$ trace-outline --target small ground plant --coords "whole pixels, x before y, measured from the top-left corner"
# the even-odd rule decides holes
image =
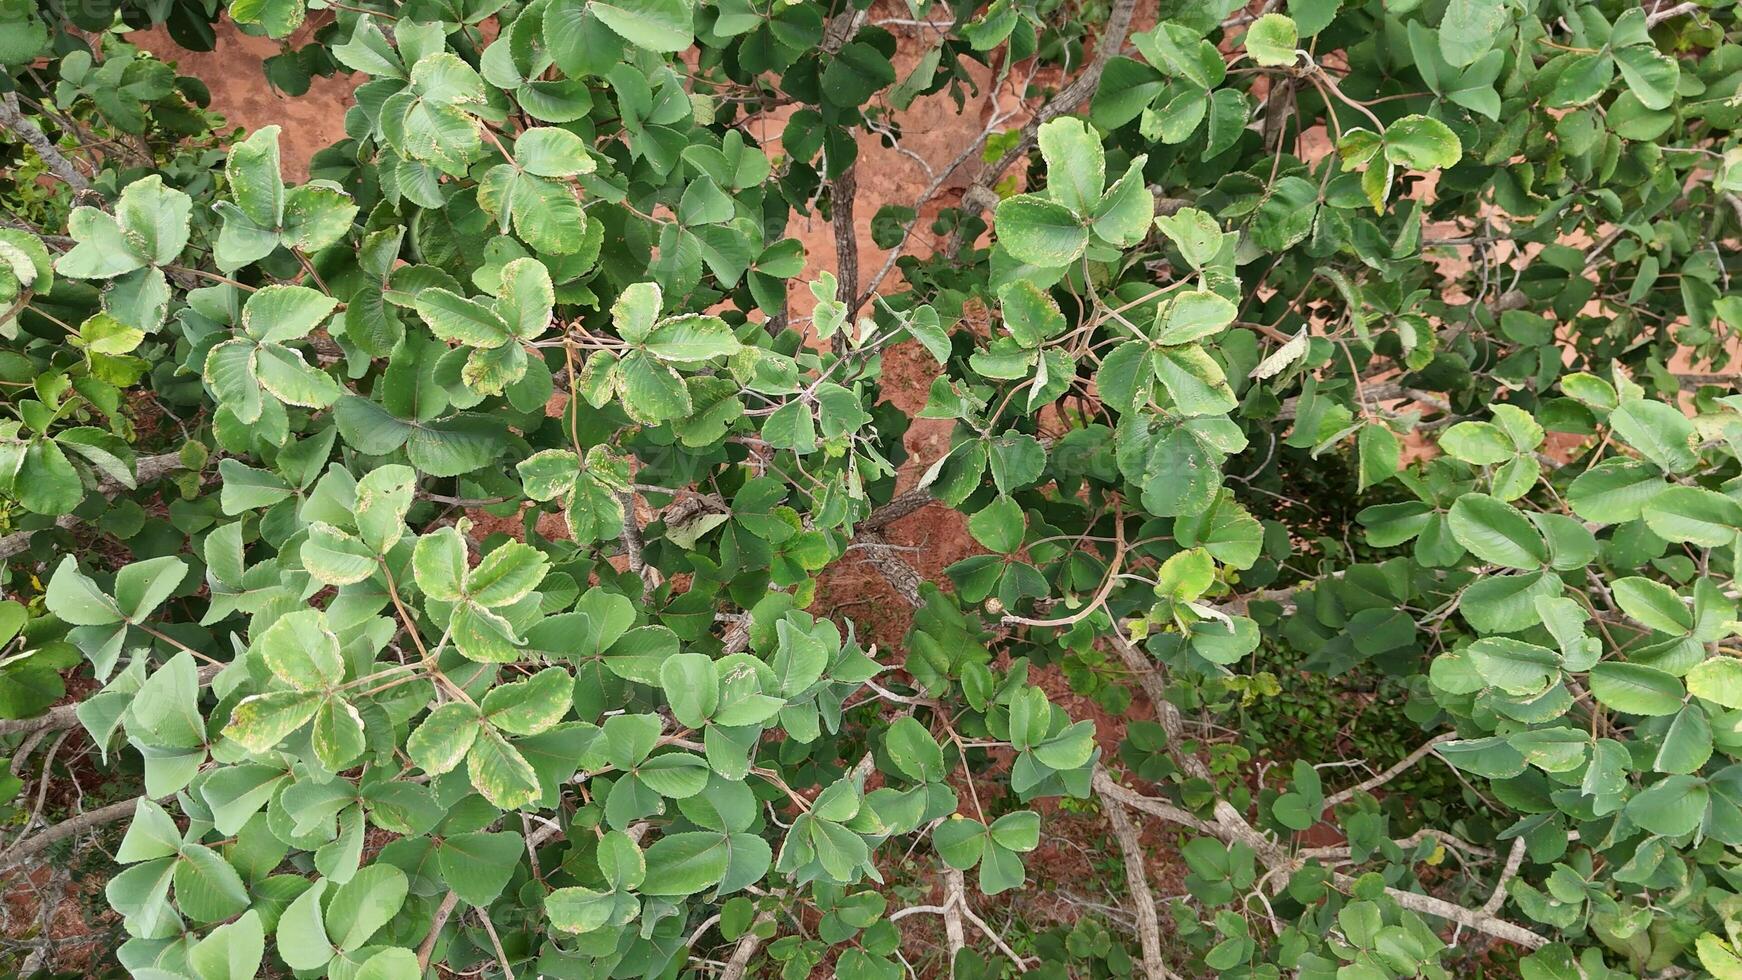
[[[796,2],[792,0],[100,0],[75,6],[0,0],[0,546],[8,598],[0,603],[0,873],[27,879],[111,832],[102,893],[118,925],[109,960],[138,978],[843,976],[1444,977],[1742,977],[1742,537],[1742,406],[1734,382],[1742,205],[1742,29],[1732,3],[1563,0]],[[224,19],[282,43],[268,77],[293,93],[321,73],[356,83],[341,139],[290,181],[277,126],[230,130],[201,83],[129,42],[140,27],[209,50]],[[876,643],[819,597],[834,570],[865,562],[912,615],[899,642]],[[902,522],[925,507],[956,511],[973,547],[932,577],[919,572]],[[856,208],[860,167],[888,149],[919,159],[930,180],[870,213]],[[1070,822],[1097,827],[1088,860],[1118,887],[1053,880],[1036,849]],[[920,99],[953,106],[957,156],[923,161],[902,126]],[[1008,930],[1024,894],[1069,892],[1095,916]],[[55,966],[56,936],[8,933],[0,958],[25,973]],[[78,777],[62,746],[127,786],[102,804],[50,788]],[[923,357],[930,389],[898,411],[887,364]],[[834,254],[809,254],[792,229],[813,215],[833,223]],[[911,456],[903,436],[918,422],[948,433],[940,452]]]

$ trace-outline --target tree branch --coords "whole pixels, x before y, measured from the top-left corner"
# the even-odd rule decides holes
[[[857,525],[856,532],[880,531],[895,521],[937,502],[937,498],[926,488],[916,488],[897,495],[883,505],[873,510],[871,514]]]
[[[1457,738],[1456,732],[1447,732],[1436,736],[1413,751],[1398,762],[1377,775],[1354,786],[1338,792],[1325,799],[1325,808],[1332,808],[1351,799],[1359,793],[1366,792],[1385,784],[1413,766],[1419,761],[1433,752],[1438,745]]]
[[[417,956],[420,970],[427,970],[434,948],[445,925],[460,900],[456,892],[450,891],[439,905],[433,918],[431,926],[424,939],[419,946]],[[529,851],[561,833],[561,827],[552,823],[546,823],[526,839],[526,845]]]
[[[637,497],[633,491],[618,494],[624,513],[624,519],[621,537],[629,568],[642,582],[644,600],[652,594],[655,585],[650,579],[643,554],[644,544],[637,513]]]
[[[16,92],[9,92],[0,97],[0,125],[14,132],[41,157],[52,172],[76,192],[82,192],[90,189],[90,183],[59,150],[41,129],[20,110]]]
[[[1103,769],[1096,769],[1092,784],[1098,793],[1132,808],[1231,842],[1241,842],[1252,848],[1259,860],[1274,871],[1292,871],[1305,863],[1302,855],[1292,855],[1256,829],[1226,800],[1217,799],[1212,823],[1167,802],[1146,797],[1119,784]],[[1177,708],[1167,699],[1159,667],[1116,631],[1108,636],[1123,661],[1138,677],[1155,710],[1166,735],[1167,752],[1188,775],[1209,780],[1209,770],[1202,760],[1178,747],[1183,736],[1183,721]],[[1547,939],[1483,910],[1473,910],[1422,894],[1387,887],[1387,894],[1402,907],[1453,921],[1486,934],[1535,950],[1547,944]],[[1432,751],[1437,744],[1455,736],[1448,733],[1431,740],[1393,768],[1347,792],[1349,796],[1382,783]],[[1333,878],[1342,888],[1353,888],[1356,879],[1337,873]]]
[[[420,971],[426,970],[441,932],[460,900],[457,892],[450,891],[437,909],[430,928],[419,947],[417,956]]]
[[[127,818],[134,813],[140,798],[136,797],[77,815],[61,821],[28,838],[21,840],[0,855],[0,871],[9,870],[58,841],[76,836],[95,827]]]
[[[1493,915],[1503,906],[1507,895],[1507,887],[1522,865],[1526,850],[1526,840],[1522,836],[1514,839],[1505,865],[1490,896],[1481,909],[1484,914]]]
[[[1549,939],[1483,910],[1474,910],[1428,895],[1387,887],[1386,894],[1401,907],[1454,922],[1484,934],[1534,950],[1548,945]],[[1096,789],[1129,806],[1214,835],[1231,842],[1240,838],[1230,835],[1228,827],[1208,823],[1163,801],[1150,799],[1120,786],[1102,771],[1096,773]],[[1291,872],[1305,864],[1300,858],[1290,856],[1274,845],[1264,849],[1255,849],[1258,858],[1273,872]],[[1334,872],[1332,879],[1340,889],[1354,889],[1358,880],[1349,875]],[[1257,833],[1246,824],[1247,832]]]
[[[1649,13],[1646,18],[1646,25],[1648,29],[1654,27],[1663,22],[1699,10],[1699,4],[1695,2],[1682,2],[1662,10]]]
[[[834,351],[838,357],[846,352],[847,331],[852,329],[852,316],[857,307],[858,277],[858,255],[854,213],[856,194],[856,161],[848,165],[831,183],[831,222],[836,248],[837,299],[848,306],[848,320],[832,338]]]
[[[874,531],[862,531],[855,536],[855,542],[870,546],[863,549],[866,561],[873,566],[902,600],[916,609],[922,604],[919,589],[923,580],[921,575],[889,547],[887,540],[881,533]]]
[[[772,922],[774,917],[772,911],[763,911],[756,916],[750,927],[739,939],[721,975],[721,980],[743,980],[749,965],[763,941],[757,931],[758,927]]]
[[[1124,806],[1102,789],[1103,785],[1112,782],[1104,771],[1096,771],[1095,787],[1115,839],[1120,847],[1125,865],[1128,886],[1133,900],[1144,967],[1149,980],[1176,980],[1163,961],[1161,952],[1159,919],[1153,894],[1148,883],[1148,872],[1143,856],[1141,839]]]

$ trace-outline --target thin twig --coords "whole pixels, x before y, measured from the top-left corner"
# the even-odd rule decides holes
[[[1505,865],[1490,896],[1482,907],[1482,912],[1487,915],[1495,915],[1503,905],[1507,896],[1507,887],[1522,865],[1526,850],[1526,840],[1522,836],[1514,839]]]
[[[1327,798],[1325,804],[1327,808],[1331,808],[1349,800],[1359,793],[1367,792],[1388,782],[1412,767],[1416,763],[1433,752],[1440,744],[1457,738],[1456,732],[1447,732],[1434,737],[1398,762],[1377,775],[1354,786],[1338,792]]]
[[[431,926],[418,950],[418,960],[420,971],[427,970],[432,953],[442,930],[460,900],[457,892],[450,891],[436,910]]]
[[[1645,23],[1648,29],[1668,20],[1699,10],[1699,4],[1695,2],[1682,2],[1659,11],[1655,11],[1647,15]]]

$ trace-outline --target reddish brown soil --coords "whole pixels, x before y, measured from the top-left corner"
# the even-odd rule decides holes
[[[161,29],[130,34],[129,41],[165,60],[175,62],[182,73],[202,79],[212,93],[212,108],[223,114],[228,122],[249,132],[268,125],[279,125],[283,173],[286,181],[297,182],[307,179],[309,159],[318,151],[344,138],[344,110],[354,103],[350,93],[362,79],[342,72],[332,78],[314,77],[309,92],[294,98],[271,88],[262,69],[265,60],[281,52],[281,43],[266,37],[248,36],[226,19],[217,25],[218,43],[212,52],[191,52],[181,48]],[[300,46],[307,39],[294,35],[290,40]],[[311,19],[304,32],[319,21]]]

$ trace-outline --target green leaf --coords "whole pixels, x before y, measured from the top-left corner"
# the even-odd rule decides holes
[[[855,41],[847,44],[827,63],[821,78],[823,99],[830,105],[846,108],[855,108],[869,102],[878,91],[895,83],[896,75],[892,62],[878,48],[868,43]]]
[[[1458,137],[1443,123],[1438,120],[1419,115],[1409,115],[1396,120],[1386,128],[1383,135],[1385,157],[1390,163],[1418,170],[1428,170],[1454,166],[1462,157],[1462,147]]]
[[[993,551],[1008,554],[1020,549],[1026,529],[1026,518],[1022,507],[1013,499],[1005,495],[1001,495],[970,517],[968,527],[975,540]]]
[[[1667,109],[1673,103],[1680,77],[1679,63],[1673,58],[1661,53],[1649,43],[1619,48],[1614,51],[1616,65],[1634,96],[1648,109],[1657,110]]]
[[[1160,345],[1183,345],[1220,333],[1233,323],[1237,316],[1236,306],[1223,297],[1206,289],[1181,292],[1157,309],[1153,342]]]
[[[412,732],[406,743],[406,751],[414,763],[431,775],[439,775],[452,770],[464,760],[478,733],[480,717],[478,710],[470,705],[457,702],[450,702],[432,709],[421,724]]]
[[[618,362],[615,374],[616,386],[626,411],[634,418],[647,424],[656,424],[685,417],[693,413],[693,401],[681,376],[670,367],[660,363],[647,353],[635,350]]]
[[[1742,531],[1742,504],[1729,496],[1700,487],[1682,486],[1663,487],[1659,483],[1660,492],[1654,493],[1639,512],[1652,532],[1670,542],[1690,543],[1707,548],[1725,547],[1735,540],[1738,531]]]
[[[303,338],[326,321],[336,307],[336,301],[322,293],[308,287],[274,284],[262,288],[251,294],[242,311],[241,324],[245,333],[257,342],[278,344]]]
[[[1156,349],[1152,355],[1152,367],[1156,378],[1169,394],[1175,413],[1184,416],[1202,416],[1219,415],[1233,410],[1238,403],[1219,364],[1200,345],[1188,345]]]
[[[248,697],[232,708],[229,722],[223,730],[224,735],[256,754],[267,753],[312,718],[321,705],[322,695],[311,691],[278,691]]]
[[[1293,19],[1283,14],[1269,13],[1260,17],[1251,24],[1242,43],[1255,63],[1261,66],[1282,66],[1295,64],[1299,39],[1296,25]]]
[[[801,400],[795,399],[782,405],[765,419],[762,428],[762,437],[771,447],[803,453],[813,452],[817,446],[815,423],[810,407]]]
[[[457,529],[452,526],[441,528],[418,539],[413,553],[412,566],[417,586],[429,597],[449,602],[461,599],[465,592],[468,569],[465,540]]]
[[[1460,496],[1449,511],[1448,520],[1453,535],[1457,542],[1484,562],[1509,568],[1529,570],[1547,564],[1549,555],[1542,538],[1521,511],[1488,495],[1471,493]]]
[[[551,127],[534,127],[526,130],[514,141],[514,156],[518,166],[536,176],[552,178],[565,178],[594,172],[597,166],[587,149],[585,141],[568,130]]]
[[[1682,683],[1673,675],[1653,667],[1611,661],[1598,664],[1591,669],[1589,679],[1591,692],[1603,704],[1618,711],[1639,715],[1656,716],[1673,714],[1681,708],[1684,697]]]
[[[354,980],[417,980],[422,972],[415,952],[409,948],[397,947],[384,947],[369,957],[355,975]]]
[[[507,343],[512,337],[508,324],[489,306],[437,287],[418,292],[416,307],[418,314],[436,335],[443,340],[476,347],[493,348]]]
[[[526,854],[525,843],[520,833],[511,832],[472,832],[445,837],[436,850],[437,863],[443,880],[462,900],[473,906],[486,907],[498,898]]]
[[[1190,207],[1182,209],[1173,215],[1156,217],[1155,224],[1180,252],[1187,262],[1195,268],[1202,268],[1212,262],[1223,247],[1224,233],[1215,218],[1203,211]]]
[[[1646,506],[1668,487],[1654,466],[1639,461],[1611,459],[1597,464],[1576,477],[1568,488],[1567,498],[1575,514],[1582,519],[1607,524],[1617,524],[1640,518]]]
[[[720,881],[727,870],[730,854],[726,838],[716,833],[702,832],[687,832],[664,836],[646,850],[646,879],[641,887],[642,893],[650,896],[677,897],[698,893]]]
[[[189,845],[183,848],[177,862],[174,878],[176,902],[183,914],[193,921],[204,923],[219,922],[231,918],[248,907],[250,896],[239,875],[227,862],[214,851],[200,845]]]
[[[553,665],[525,679],[492,688],[484,697],[480,706],[485,720],[499,729],[518,735],[533,735],[548,729],[560,721],[570,709],[574,683],[569,671]],[[445,751],[435,753],[445,758],[454,751],[450,743]],[[446,737],[451,742],[453,735],[451,730]],[[442,731],[438,729],[431,733],[433,737]]]
[[[662,322],[650,333],[645,342],[645,349],[656,357],[664,361],[693,365],[700,364],[714,358],[734,354],[742,347],[725,322],[717,317],[702,315],[688,315],[669,318]]]
[[[1679,594],[1664,584],[1640,577],[1629,577],[1614,581],[1610,586],[1612,593],[1624,613],[1654,630],[1674,635],[1683,635],[1694,628],[1694,616]]]
[[[234,921],[214,929],[198,941],[189,952],[189,962],[199,980],[244,980],[257,976],[264,954],[264,930],[257,910],[249,909]]]
[[[333,958],[335,951],[323,922],[321,900],[332,883],[322,877],[316,880],[292,902],[279,918],[275,938],[275,945],[279,954],[292,969],[304,971],[322,969]]]
[[[361,539],[372,551],[383,555],[392,550],[405,533],[405,519],[412,503],[416,485],[416,473],[409,467],[391,463],[372,470],[358,482],[356,503],[354,512]]]
[[[1688,704],[1679,711],[1664,733],[1661,748],[1652,766],[1655,770],[1662,773],[1691,774],[1699,771],[1711,757],[1713,752],[1713,732],[1704,709],[1697,704]]]
[[[339,398],[342,389],[328,374],[306,363],[299,353],[277,345],[263,344],[256,349],[254,367],[255,379],[261,387],[285,404],[315,409],[326,408]]]
[[[1502,31],[1509,21],[1505,3],[1500,0],[1452,0],[1445,9],[1438,31],[1440,54],[1452,67],[1462,67],[1472,64],[1500,40]]]
[[[77,560],[69,554],[61,559],[48,583],[44,597],[47,608],[64,622],[79,626],[104,626],[122,622],[125,617],[113,601],[99,590],[95,583],[79,570]]]
[[[937,742],[919,721],[909,715],[901,718],[891,725],[885,735],[885,747],[890,759],[902,773],[918,782],[939,782],[945,774],[945,765],[942,751]]]
[[[115,852],[115,861],[127,864],[164,857],[178,853],[182,843],[182,836],[172,817],[157,803],[141,797],[136,803],[134,814],[119,848]]]
[[[513,336],[522,340],[534,340],[544,334],[550,326],[555,297],[551,276],[544,264],[534,259],[524,258],[511,261],[502,267],[494,310]]]
[[[1697,438],[1691,421],[1674,407],[1660,402],[1645,400],[1627,401],[1610,414],[1609,421],[1616,435],[1666,472],[1679,473],[1691,468],[1699,459],[1693,448]]]
[[[66,277],[80,279],[111,279],[144,267],[148,262],[148,257],[140,253],[117,220],[108,214],[92,207],[80,207],[73,210],[68,220],[68,232],[77,244],[55,261],[55,271]]]
[[[342,952],[353,952],[365,946],[371,938],[399,912],[408,894],[409,882],[404,872],[390,864],[378,863],[363,867],[336,890],[326,908],[325,918],[328,934],[334,937],[334,944]]]
[[[1088,228],[1065,206],[1038,196],[1024,194],[1005,199],[996,207],[995,226],[1000,244],[1018,261],[1045,268],[1056,268],[1068,265],[1082,254],[1088,240]]]
[[[601,22],[636,47],[655,52],[677,52],[689,47],[694,41],[693,27],[694,15],[690,0],[591,0],[587,9]]]
[[[493,730],[486,729],[478,733],[467,756],[468,776],[471,783],[490,803],[504,810],[517,809],[541,795],[537,775],[521,753]]]
[[[1464,421],[1451,426],[1438,438],[1441,449],[1460,460],[1477,465],[1495,465],[1509,461],[1516,455],[1517,450],[1513,443],[1499,427],[1487,422],[1475,421]]]
[[[1079,215],[1089,215],[1101,201],[1105,178],[1105,160],[1100,138],[1083,119],[1073,116],[1063,116],[1048,121],[1039,127],[1037,134],[1038,145],[1047,167],[1047,191],[1053,200]]]
[[[938,825],[932,832],[933,844],[940,857],[951,867],[957,870],[968,870],[978,863],[984,851],[988,838],[986,825],[954,813],[951,818]]]
[[[188,241],[192,199],[182,191],[164,186],[161,176],[152,174],[129,184],[123,189],[115,206],[115,215],[135,253],[154,265],[171,264],[178,258]]]
[[[1651,785],[1628,801],[1624,812],[1634,823],[1651,833],[1667,836],[1678,836],[1692,832],[1699,826],[1705,814],[1709,793],[1706,783],[1689,775],[1671,775]]]
[[[1105,193],[1094,207],[1092,230],[1100,240],[1120,248],[1130,248],[1141,243],[1148,234],[1154,214],[1155,201],[1144,179],[1143,169],[1148,157],[1140,155],[1134,158],[1124,174]]]
[[[338,638],[328,626],[325,613],[311,609],[300,609],[281,616],[256,639],[254,646],[272,672],[286,683],[300,691],[314,691],[333,687],[344,678],[344,666]]]
[[[1695,665],[1684,678],[1688,689],[1691,694],[1727,708],[1742,708],[1742,661],[1726,656],[1717,656]]]
[[[466,576],[465,591],[472,601],[489,609],[511,605],[526,597],[542,582],[548,570],[549,560],[542,552],[521,542],[509,541],[492,550]]]
[[[681,723],[693,729],[701,729],[719,704],[719,682],[712,659],[702,654],[688,653],[667,658],[661,667],[661,681],[674,717]]]
[[[1399,470],[1401,459],[1401,444],[1390,428],[1382,423],[1369,423],[1361,428],[1358,438],[1359,474],[1358,490],[1363,491],[1388,479]]]
[[[1561,677],[1561,658],[1554,650],[1506,637],[1482,637],[1469,647],[1467,653],[1476,670],[1488,684],[1515,696],[1535,696]]]

